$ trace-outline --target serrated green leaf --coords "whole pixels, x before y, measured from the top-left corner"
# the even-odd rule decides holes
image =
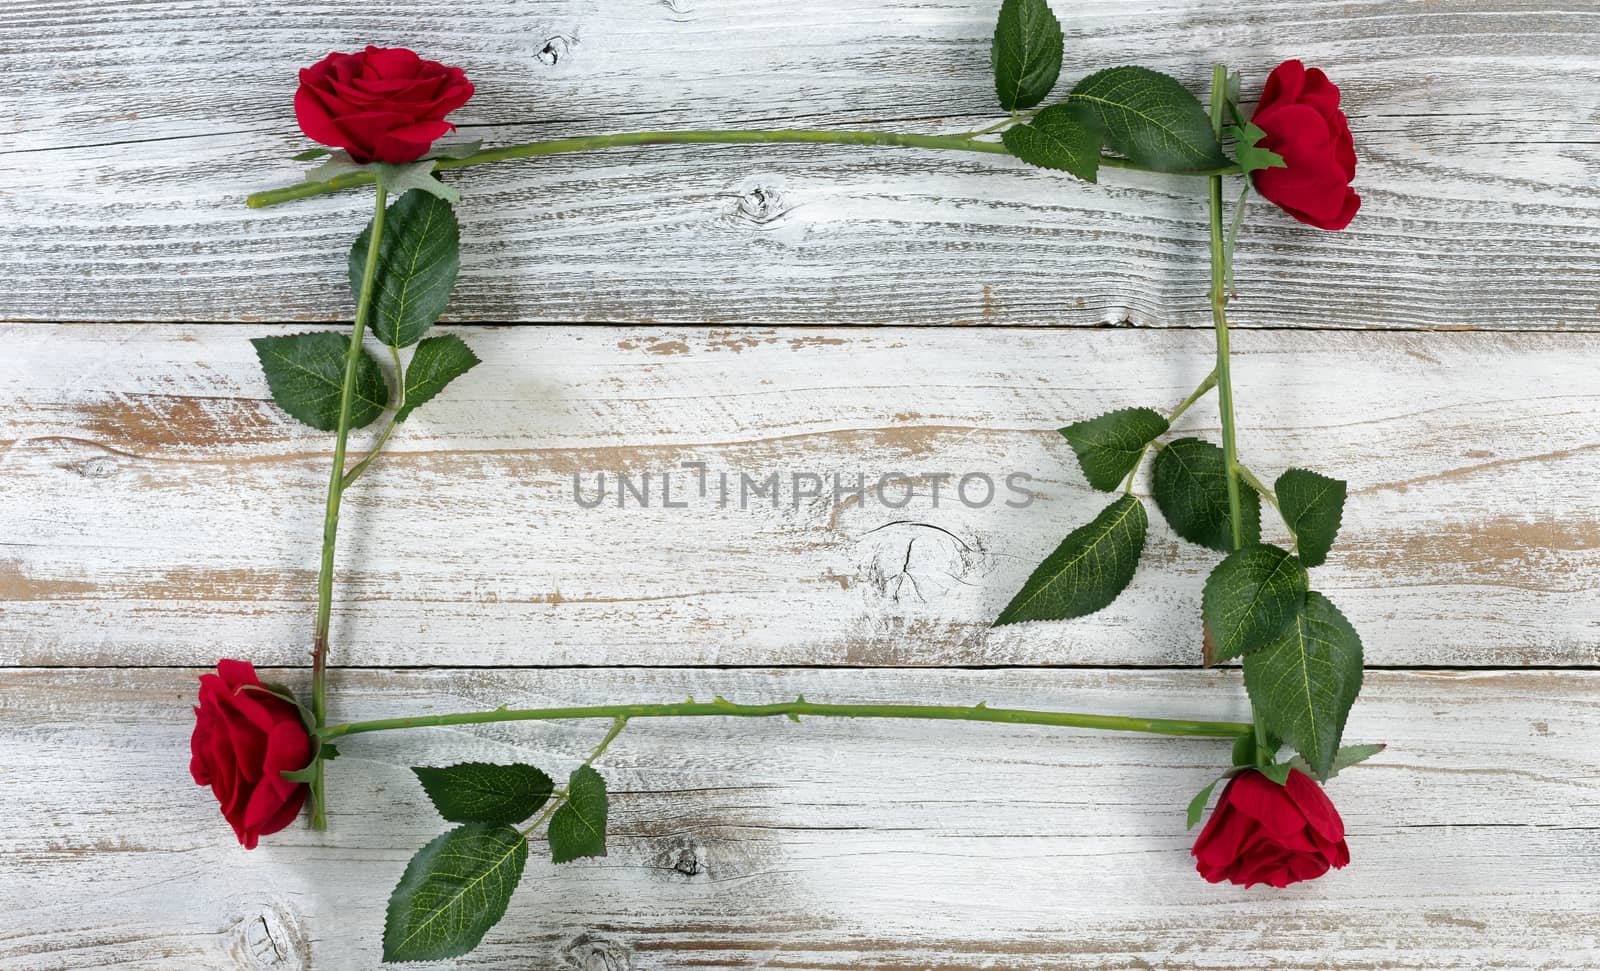
[[[1339,749],[1327,774],[1323,777],[1323,781],[1330,780],[1344,770],[1362,762],[1385,750],[1387,745],[1383,743],[1344,746]],[[1312,770],[1302,757],[1297,755],[1289,761],[1293,767],[1312,775]]]
[[[1147,408],[1129,408],[1114,411],[1058,429],[1074,450],[1086,479],[1092,487],[1102,491],[1113,491],[1135,467],[1150,442],[1167,430],[1168,421],[1157,412]]]
[[[608,799],[604,779],[590,766],[584,765],[573,771],[570,777],[564,802],[551,817],[548,833],[552,861],[558,864],[582,857],[606,856],[605,828],[608,810]]]
[[[1231,522],[1223,451],[1217,446],[1196,438],[1181,438],[1164,445],[1157,453],[1154,461],[1152,495],[1168,524],[1183,539],[1223,552],[1233,550]],[[1256,492],[1240,483],[1240,503],[1243,544],[1252,545],[1260,540],[1260,499]]]
[[[1295,534],[1300,558],[1309,567],[1321,566],[1334,543],[1342,521],[1342,514],[1347,492],[1346,482],[1296,467],[1285,472],[1276,481],[1274,489],[1285,521]]]
[[[1035,570],[1023,587],[996,619],[994,626],[1030,621],[1066,619],[1090,614],[1110,604],[1130,582],[1141,554],[1147,526],[1147,516],[1140,499],[1126,494],[1108,505],[1094,520],[1072,532]]]
[[[1191,829],[1200,822],[1204,815],[1204,811],[1218,780],[1214,780],[1197,793],[1188,805],[1186,815],[1186,829]]]
[[[1111,148],[1138,164],[1157,171],[1187,172],[1228,166],[1229,162],[1213,132],[1208,113],[1196,98],[1173,77],[1141,67],[1125,66],[1098,71],[1079,82],[1069,96],[1069,103],[1085,106]]]
[[[450,204],[424,192],[413,190],[400,197],[387,211],[375,280],[370,320],[373,333],[385,344],[402,347],[414,344],[443,313],[459,270],[459,226]],[[348,270],[352,292],[359,296],[372,228],[370,221],[350,250]]]
[[[1328,599],[1315,592],[1308,592],[1301,607],[1285,630],[1260,650],[1243,656],[1244,681],[1256,714],[1300,754],[1317,778],[1327,778],[1332,769],[1348,713],[1360,689],[1362,678],[1362,644],[1354,628]]]
[[[273,400],[292,417],[318,430],[335,431],[338,425],[346,359],[350,344],[349,335],[332,332],[312,333],[251,339],[266,376]],[[360,428],[370,423],[385,411],[389,397],[388,383],[376,359],[363,348],[358,363],[351,416],[351,428]]]
[[[413,857],[390,898],[383,939],[384,963],[446,959],[464,954],[476,946],[490,928],[502,918],[523,871],[528,855],[527,841],[516,829],[505,825],[469,823],[453,829],[430,842]]]
[[[1291,553],[1271,545],[1257,544],[1232,553],[1214,568],[1203,588],[1202,606],[1205,640],[1204,661],[1208,664],[1217,663],[1267,647],[1294,619],[1304,604],[1308,587],[1307,571]]]
[[[1003,0],[992,41],[991,58],[997,93],[1001,107],[1008,111],[1024,110],[1040,103],[1053,88],[1059,75],[1063,52],[1063,37],[1060,25],[1046,0]]]
[[[537,768],[526,764],[497,764],[474,762],[442,767],[412,767],[430,799],[442,817],[451,822],[516,823],[528,819],[547,802],[555,786],[548,775]]]
[[[1266,137],[1266,132],[1250,122],[1243,125],[1234,125],[1224,129],[1224,134],[1233,139],[1236,158],[1242,172],[1247,173],[1262,169],[1287,167],[1281,155],[1266,149],[1258,147],[1258,143]]]
[[[1011,127],[1002,132],[1002,142],[1013,155],[1035,166],[1068,172],[1087,182],[1095,183],[1100,162],[1101,133],[1081,117],[1081,109],[1069,104],[1057,104],[1044,109],[1037,114],[1030,123]]]
[[[405,388],[404,403],[397,413],[396,421],[404,421],[412,411],[434,397],[456,378],[464,374],[480,361],[465,343],[456,335],[438,335],[422,340],[405,371]]]

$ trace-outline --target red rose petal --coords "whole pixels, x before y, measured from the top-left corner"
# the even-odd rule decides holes
[[[1331,118],[1339,114],[1340,94],[1339,88],[1331,82],[1321,69],[1313,68],[1306,71],[1301,92],[1297,100],[1316,109],[1325,118]]]
[[[1345,833],[1342,820],[1333,804],[1322,788],[1306,775],[1298,770],[1291,770],[1285,791],[1310,825],[1325,839],[1335,842],[1343,840]]]
[[[1251,174],[1257,192],[1302,222],[1329,230],[1345,229],[1360,207],[1359,197],[1348,187],[1355,174],[1357,160],[1346,114],[1340,109],[1341,92],[1320,69],[1307,69],[1299,60],[1289,60],[1278,66],[1269,77],[1251,121],[1266,133],[1262,146],[1281,155],[1286,167],[1259,170]]]
[[[415,77],[424,62],[415,52],[405,48],[380,48],[369,46],[364,51],[363,63],[368,72],[384,79],[407,79]]]
[[[426,153],[436,139],[454,130],[455,126],[444,121],[423,121],[389,132],[380,139],[375,148],[374,155],[379,161],[391,163],[403,163],[416,160]]]
[[[1289,60],[1282,63],[1271,72],[1265,85],[1256,110],[1257,117],[1265,109],[1283,103],[1292,103],[1297,99],[1305,81],[1305,68],[1300,60]]]
[[[1283,788],[1259,773],[1252,771],[1243,774],[1236,778],[1232,791],[1231,804],[1241,812],[1249,816],[1272,834],[1290,834],[1300,829],[1304,824],[1302,818]]]

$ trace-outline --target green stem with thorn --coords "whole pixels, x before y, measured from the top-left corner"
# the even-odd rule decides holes
[[[1011,156],[1003,143],[976,140],[975,134],[945,135],[924,135],[890,132],[791,129],[787,130],[725,130],[636,132],[586,136],[511,145],[482,150],[464,157],[439,159],[434,165],[435,172],[501,161],[629,146],[675,144],[822,144],[905,147]],[[306,181],[249,195],[245,203],[251,208],[261,208],[375,182],[375,176],[367,171],[343,174],[327,181]],[[1103,167],[1152,171],[1121,157],[1103,155],[1100,162]],[[1220,168],[1168,174],[1208,176],[1238,172],[1237,165]]]
[[[612,737],[620,730],[620,722],[640,718],[681,717],[823,717],[951,720],[1068,727],[1182,736],[1234,738],[1251,733],[1250,723],[1137,717],[1019,709],[993,708],[981,703],[972,707],[904,704],[828,704],[799,700],[766,704],[738,704],[719,698],[711,702],[611,705],[525,709],[498,708],[490,710],[370,720],[318,727],[314,733],[323,741],[377,731],[521,721],[540,721],[605,718],[617,722]]]

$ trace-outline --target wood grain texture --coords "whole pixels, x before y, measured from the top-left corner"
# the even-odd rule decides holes
[[[1411,674],[1376,672],[1354,713],[1350,738],[1388,741],[1391,749],[1329,785],[1347,823],[1354,864],[1318,881],[1282,891],[1207,886],[1193,874],[1181,806],[1227,761],[1226,743],[1001,726],[865,721],[654,720],[633,723],[602,760],[613,796],[610,856],[555,869],[536,852],[505,920],[461,967],[516,969],[1107,969],[1577,969],[1597,966],[1593,876],[1600,864],[1600,673]],[[564,774],[604,732],[603,722],[527,724],[377,734],[348,740],[330,772],[333,818],[325,835],[294,826],[245,853],[184,770],[194,671],[0,671],[0,739],[8,754],[7,812],[0,815],[1,965],[26,971],[109,966],[158,969],[375,968],[383,900],[413,850],[443,829],[406,765],[464,760],[526,760]],[[931,701],[1233,717],[1245,714],[1236,674],[1191,672],[674,671],[474,672],[338,673],[335,717],[373,717],[480,706],[675,699],[714,691],[741,701],[787,697]],[[303,687],[305,671],[275,672]]]
[[[250,214],[239,206],[245,193],[297,178],[298,166],[283,159],[306,146],[290,116],[294,70],[334,47],[405,43],[468,68],[480,93],[460,114],[464,135],[497,144],[613,130],[722,127],[865,127],[951,133],[986,124],[997,115],[987,59],[994,0],[673,0],[621,3],[582,0],[466,5],[407,0],[269,4],[233,0],[138,0],[89,8],[69,0],[14,0],[0,9],[0,63],[11,78],[0,184],[8,230],[0,240],[0,320],[332,320],[351,313],[337,262],[368,216],[358,193]],[[643,149],[504,165],[463,175],[463,276],[451,314],[456,321],[1205,325],[1204,219],[1198,181],[1114,173],[1094,188],[999,157],[877,149]],[[1134,60],[1170,72],[1200,91],[1215,58],[1243,68],[1254,93],[1273,64],[1293,55],[1326,67],[1344,87],[1361,157],[1362,216],[1343,234],[1314,233],[1260,202],[1240,244],[1241,326],[1579,329],[1600,321],[1600,141],[1595,134],[1600,26],[1590,0],[1236,0],[1097,0],[1059,6],[1069,50],[1062,85],[1097,68]]]
[[[1155,511],[1144,559],[1129,591],[1106,611],[1074,622],[987,629],[1036,563],[1108,500],[1089,490],[1056,426],[1118,406],[1172,407],[1205,373],[1209,335],[1187,332],[906,329],[732,330],[593,328],[464,329],[484,363],[400,429],[392,449],[347,497],[334,625],[337,662],[356,665],[733,664],[1198,664],[1200,586],[1216,555],[1175,539]],[[266,663],[301,663],[307,648],[331,436],[296,425],[272,405],[247,337],[284,328],[13,325],[0,330],[0,470],[0,662],[12,664],[206,664],[223,646]],[[1595,665],[1600,645],[1600,439],[1589,416],[1600,409],[1593,373],[1600,337],[1574,334],[1369,334],[1258,332],[1236,338],[1242,456],[1266,479],[1299,464],[1347,477],[1352,488],[1338,546],[1313,579],[1364,632],[1369,665]],[[1216,439],[1215,402],[1207,399],[1179,427]],[[780,476],[776,500],[740,494],[741,474],[757,483]],[[1017,471],[1034,477],[1030,508],[1005,483]],[[650,508],[619,488],[618,473],[650,486]],[[824,476],[816,497],[796,497],[794,475]],[[959,502],[959,476],[989,475],[995,499],[975,479]],[[607,476],[607,501],[587,510],[573,496],[595,501],[599,474]],[[707,466],[707,497],[699,497],[693,461]],[[662,476],[684,508],[662,508]],[[848,492],[859,476],[870,484],[864,502]]]

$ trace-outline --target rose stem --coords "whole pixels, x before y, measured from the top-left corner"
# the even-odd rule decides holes
[[[1211,289],[1209,295],[1216,341],[1216,376],[1231,531],[1231,547],[1236,551],[1243,546],[1239,465],[1237,454],[1235,421],[1229,357],[1229,325],[1226,314],[1226,252],[1223,225],[1223,174],[1212,174],[1209,179]],[[1223,127],[1227,69],[1223,64],[1214,65],[1211,95],[1210,116],[1214,134],[1220,142]],[[1251,704],[1258,760],[1268,757],[1265,726]]]
[[[795,143],[891,146],[960,151],[1011,156],[1004,143],[979,141],[970,135],[920,135],[890,132],[807,130],[750,131],[744,130],[637,132],[587,136],[511,145],[482,150],[460,159],[439,159],[434,171],[467,167],[491,162],[617,147],[659,144],[750,144]],[[358,172],[339,176],[326,182],[309,181],[252,194],[245,201],[250,208],[260,208],[374,182],[372,173]],[[1123,158],[1102,155],[1101,163],[1104,167],[1151,171]],[[1236,165],[1222,168],[1170,174],[1208,176],[1238,172]]]
[[[329,645],[334,563],[339,513],[346,481],[344,464],[352,416],[355,385],[363,348],[363,337],[370,309],[386,214],[387,190],[379,180],[375,188],[374,214],[352,333],[346,358],[332,468],[326,502],[318,587],[318,601],[313,645],[312,712],[316,728],[320,730],[326,723],[326,663]],[[326,829],[326,813],[323,760],[315,760],[314,778],[311,784],[311,826],[317,830]]]
[[[1171,736],[1234,738],[1251,734],[1251,723],[1219,721],[1196,721],[987,707],[984,703],[973,706],[945,706],[902,704],[834,704],[807,702],[802,697],[794,701],[755,705],[739,704],[718,698],[712,702],[695,702],[528,709],[502,709],[372,720],[319,727],[315,733],[324,740],[375,731],[502,722],[608,718],[614,720],[660,717],[823,717],[949,720],[1039,725],[1148,733]]]
[[[1217,375],[1214,368],[1202,381],[1167,417],[1167,423],[1169,428],[1193,405],[1216,385]],[[1148,442],[1140,451],[1133,467],[1128,474],[1123,484],[1125,494],[1131,495],[1133,491],[1133,483],[1151,446]]]
[[[599,744],[584,762],[582,766],[591,766],[607,749],[627,725],[628,717],[618,716],[614,720],[610,729]],[[561,790],[539,816],[527,827],[520,831],[524,838],[536,830],[547,821],[568,798],[570,790]]]

